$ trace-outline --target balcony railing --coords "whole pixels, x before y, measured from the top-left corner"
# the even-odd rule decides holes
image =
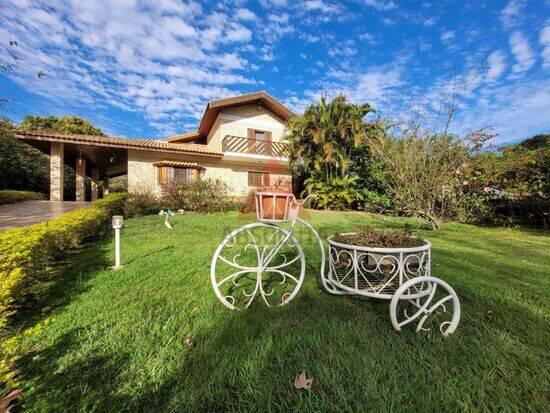
[[[222,148],[223,152],[234,152],[238,153],[260,155],[272,157],[288,157],[290,152],[290,147],[287,143],[266,141],[235,136],[227,135],[222,139]]]

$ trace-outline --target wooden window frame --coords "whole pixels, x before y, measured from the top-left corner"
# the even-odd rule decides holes
[[[248,170],[247,172],[248,186],[256,188],[261,187],[268,187],[270,186],[271,178],[271,173],[270,171],[260,170]],[[261,184],[259,185],[255,185],[251,178],[251,174],[255,174],[253,173],[260,174],[261,174]]]
[[[171,169],[173,171],[177,169],[193,170],[193,176],[192,180],[188,182],[183,182],[186,183],[192,183],[193,181],[201,179],[202,175],[199,168],[189,167],[173,167],[164,166],[160,167],[157,167],[157,184],[166,184],[175,182],[176,183],[182,183],[174,180],[174,178],[170,179],[170,175],[173,177],[174,172],[170,172]]]
[[[253,128],[247,128],[248,147],[249,153],[257,154],[262,155],[262,153],[258,153],[257,146],[256,133],[258,132],[264,134],[264,143],[265,147],[264,151],[264,155],[268,155],[272,153],[271,149],[272,145],[271,146],[272,140],[272,132],[270,131]]]

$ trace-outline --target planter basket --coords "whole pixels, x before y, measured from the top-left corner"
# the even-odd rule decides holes
[[[408,248],[373,248],[340,243],[328,237],[330,266],[328,278],[332,285],[343,290],[357,294],[375,298],[391,299],[396,290],[405,282],[414,277],[430,276],[430,256],[431,245],[427,240],[423,246]],[[424,292],[430,292],[427,288]]]
[[[256,212],[258,221],[265,222],[282,222],[294,219],[296,219],[299,210],[299,206],[296,202],[293,194],[286,192],[256,192],[255,194]]]

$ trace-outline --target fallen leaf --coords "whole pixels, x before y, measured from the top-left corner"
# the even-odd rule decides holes
[[[52,307],[51,306],[47,306],[41,309],[42,313],[46,314],[47,313],[51,311]]]
[[[190,338],[186,338],[184,341],[184,344],[188,347],[192,346],[192,342]]]
[[[310,390],[312,383],[313,379],[312,378],[308,379],[306,376],[305,371],[301,371],[303,372],[299,375],[297,375],[294,381],[294,385],[296,389],[299,389]]]
[[[485,317],[487,321],[491,321],[492,319],[493,312],[489,310],[488,312],[487,310]]]
[[[12,410],[16,401],[20,399],[21,395],[21,390],[13,390],[4,397],[0,403],[0,413],[10,413]]]

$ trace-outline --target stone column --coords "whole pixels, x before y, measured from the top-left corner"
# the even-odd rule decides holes
[[[86,165],[86,159],[79,157],[76,161],[76,169],[75,167],[76,175],[76,201],[85,201],[85,189]]]
[[[59,142],[51,142],[50,147],[50,201],[63,201],[64,192],[63,191],[64,169],[64,144]]]
[[[105,196],[109,194],[109,177],[107,176],[106,175],[103,179],[103,196]]]
[[[99,179],[99,170],[94,168],[95,169],[91,169],[91,200],[93,201],[97,199],[98,199]]]

